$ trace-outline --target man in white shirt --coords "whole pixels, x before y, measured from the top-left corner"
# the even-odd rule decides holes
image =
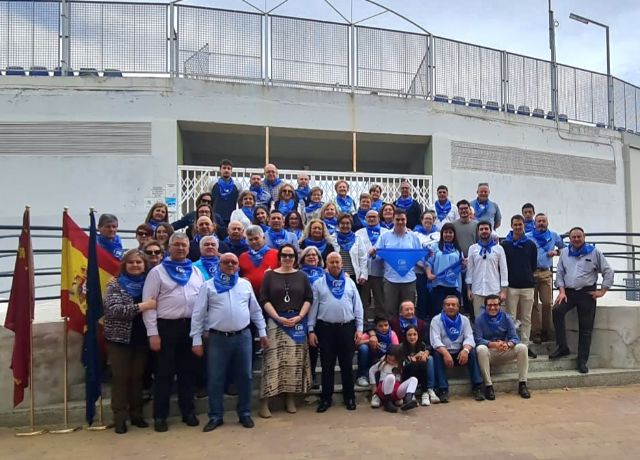
[[[435,219],[435,225],[440,229],[444,223],[452,223],[459,218],[457,207],[452,204],[448,196],[448,188],[444,184],[437,187],[437,196],[438,200],[434,203]]]
[[[492,239],[492,227],[489,222],[483,221],[478,224],[478,242],[469,248],[466,273],[467,297],[473,302],[474,314],[476,318],[482,313],[481,309],[487,296],[492,294],[499,295],[501,302],[506,301],[508,284],[508,271],[505,250]]]
[[[255,425],[251,417],[252,363],[252,336],[249,325],[252,321],[257,328],[262,348],[266,348],[268,344],[265,321],[250,282],[238,276],[239,266],[238,259],[233,253],[225,253],[220,258],[220,268],[216,274],[201,287],[196,300],[191,324],[192,350],[196,356],[202,357],[204,353],[202,342],[202,334],[208,332],[207,358],[209,410],[209,421],[202,431],[209,432],[223,424],[224,409],[223,405],[224,387],[228,368],[236,370],[234,382],[238,390],[237,412],[240,424],[247,428],[251,428]]]
[[[192,262],[187,259],[189,248],[189,239],[185,233],[173,233],[169,240],[169,256],[149,272],[143,288],[143,302],[155,297],[157,305],[156,310],[148,310],[143,313],[143,318],[149,339],[150,348],[156,355],[156,368],[154,372],[154,429],[160,433],[168,430],[166,419],[169,414],[169,403],[173,388],[174,376],[178,375],[178,400],[183,422],[190,426],[197,426],[199,422],[194,413],[194,383],[197,365],[196,359],[191,352],[191,345],[189,335],[193,310],[196,296],[204,280],[200,272],[192,267]]]

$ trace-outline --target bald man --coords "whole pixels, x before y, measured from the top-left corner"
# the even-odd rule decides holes
[[[271,206],[272,202],[276,200],[279,195],[280,188],[284,185],[284,182],[279,178],[278,174],[278,170],[275,165],[270,163],[264,167],[264,178],[262,183],[262,187],[270,194],[271,200],[268,206]]]
[[[199,260],[201,256],[199,243],[202,237],[207,236],[214,235],[215,227],[211,219],[207,216],[201,216],[196,220],[195,229],[195,233],[190,243],[188,258],[193,262],[195,262]]]

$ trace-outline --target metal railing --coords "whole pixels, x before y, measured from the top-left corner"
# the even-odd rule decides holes
[[[370,187],[374,184],[380,185],[382,189],[381,199],[386,202],[394,202],[400,194],[399,187],[401,182],[405,180],[412,184],[414,197],[425,209],[431,207],[433,201],[432,188],[432,177],[425,175],[412,175],[392,176],[388,174],[362,173],[330,171],[303,171],[309,175],[311,188],[317,186],[323,189],[323,201],[334,201],[336,196],[334,185],[337,180],[345,180],[350,184],[349,194],[356,202],[361,193],[368,192]],[[177,207],[183,214],[194,210],[197,197],[204,192],[210,192],[214,183],[218,180],[219,167],[189,166],[178,166],[178,188]],[[234,168],[233,176],[240,189],[248,189],[250,185],[249,181],[251,174],[256,173],[263,174],[263,170],[256,168]],[[279,170],[279,176],[282,180],[291,184],[297,188],[296,180],[300,170]]]
[[[374,28],[357,25],[170,3],[91,2],[80,0],[68,0],[66,9],[57,0],[0,0],[0,69],[5,71],[19,65],[27,74],[32,67],[73,69],[89,68],[99,72],[115,68],[127,75],[168,76],[276,85],[432,99],[436,94],[480,100],[483,104],[491,100],[503,108],[508,104],[550,111],[554,84],[551,61],[539,59],[426,34]],[[572,120],[595,124],[608,124],[607,81],[605,74],[557,64],[558,111]],[[640,88],[613,77],[613,116],[616,129],[640,132]]]

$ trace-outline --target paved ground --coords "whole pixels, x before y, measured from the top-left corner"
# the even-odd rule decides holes
[[[516,395],[498,394],[496,401],[478,403],[467,398],[454,398],[450,404],[417,409],[409,414],[389,414],[360,405],[356,412],[348,412],[341,406],[332,407],[326,414],[315,414],[315,407],[305,407],[294,415],[278,412],[269,420],[256,419],[257,427],[248,431],[237,424],[235,414],[227,413],[224,425],[211,433],[202,433],[199,428],[188,428],[177,419],[171,420],[169,432],[163,434],[132,428],[127,435],[116,435],[112,432],[79,432],[63,435],[46,434],[34,437],[15,437],[12,430],[0,429],[0,445],[7,458],[32,460],[81,458],[154,459],[183,459],[224,458],[257,460],[295,458],[337,459],[342,458],[414,458],[483,459],[498,458],[521,459],[637,459],[640,419],[640,384],[626,387],[539,391],[527,402]]]

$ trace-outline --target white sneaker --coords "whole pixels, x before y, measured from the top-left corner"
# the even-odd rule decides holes
[[[381,405],[381,401],[377,394],[373,394],[372,398],[371,399],[371,407],[374,408],[379,408]]]
[[[356,385],[360,387],[370,387],[369,382],[367,378],[363,376],[360,376],[356,381]]]
[[[428,389],[427,392],[428,395],[431,403],[434,404],[440,403],[440,399],[439,398],[436,394],[433,389]]]
[[[421,398],[421,406],[430,406],[430,398],[427,392],[423,392]]]

